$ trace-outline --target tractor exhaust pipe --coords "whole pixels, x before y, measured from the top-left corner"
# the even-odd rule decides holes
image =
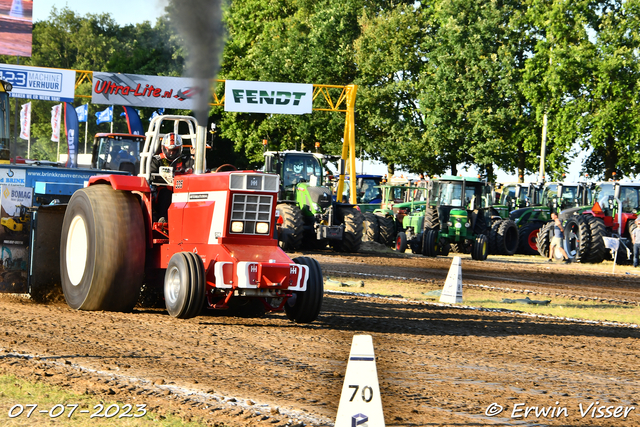
[[[194,164],[195,168],[194,173],[197,174],[204,174],[206,170],[206,160],[205,156],[206,142],[206,130],[205,126],[198,125],[196,131],[196,138],[195,153]]]

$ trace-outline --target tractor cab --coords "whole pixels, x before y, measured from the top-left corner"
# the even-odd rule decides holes
[[[140,152],[144,145],[145,140],[144,136],[129,134],[105,133],[97,133],[94,139],[94,142],[92,155],[91,168],[96,169],[126,171],[134,175],[138,175],[140,168]]]
[[[452,214],[458,223],[458,220],[466,222],[467,216],[475,212],[483,211],[491,206],[491,188],[485,181],[475,178],[445,177],[441,179],[435,180],[429,182],[429,205],[437,207],[441,227],[446,226]]]

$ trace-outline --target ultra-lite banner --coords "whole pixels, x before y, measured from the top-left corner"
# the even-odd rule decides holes
[[[0,64],[0,79],[7,81],[13,85],[13,89],[10,93],[10,97],[19,98],[52,101],[58,102],[62,101],[67,102],[73,102],[75,86],[75,70],[70,70],[14,65]]]
[[[225,85],[225,111],[276,114],[308,114],[312,113],[313,91],[313,84],[242,81],[226,80]]]
[[[192,78],[138,75],[115,73],[93,72],[92,103],[100,104],[145,107],[162,108],[193,109],[195,104],[192,99],[197,89]]]

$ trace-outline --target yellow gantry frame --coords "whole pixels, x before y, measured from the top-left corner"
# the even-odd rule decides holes
[[[343,145],[341,157],[345,162],[350,175],[350,203],[356,204],[356,180],[355,176],[356,170],[355,133],[355,102],[357,89],[357,85],[319,85],[313,84],[313,101],[319,100],[324,102],[324,106],[311,109],[315,111],[344,112],[346,115]],[[93,78],[93,71],[79,70],[75,70],[76,74],[75,90],[83,83],[88,83],[92,84]],[[340,201],[344,186],[344,174],[340,174],[338,183],[337,194],[337,200]],[[209,105],[216,106],[224,106],[225,99],[224,94],[220,99],[214,91],[213,93],[214,101]],[[337,99],[333,98],[330,92],[331,89],[341,89],[341,93]],[[91,98],[91,95],[76,95],[76,97],[87,98]],[[226,80],[215,80],[219,83],[223,83]]]

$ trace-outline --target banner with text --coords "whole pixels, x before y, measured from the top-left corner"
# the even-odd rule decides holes
[[[190,109],[194,108],[193,98],[197,89],[192,78],[141,75],[114,73],[93,72],[92,103],[114,105],[161,108]]]
[[[60,142],[60,131],[62,104],[59,104],[52,107],[51,118],[52,134],[51,141],[56,142]]]
[[[75,86],[75,71],[61,69],[14,65],[0,64],[0,79],[7,81],[13,85],[13,89],[10,93],[10,97],[19,98],[52,101],[58,102],[62,101],[69,102],[73,102]]]
[[[246,112],[276,114],[308,114],[312,113],[313,91],[313,84],[242,81],[236,81],[226,80],[225,85],[225,111],[234,112]]]
[[[31,114],[31,102],[28,103],[23,104],[21,109],[20,116],[20,124],[21,126],[20,135],[19,135],[21,139],[30,140]]]

